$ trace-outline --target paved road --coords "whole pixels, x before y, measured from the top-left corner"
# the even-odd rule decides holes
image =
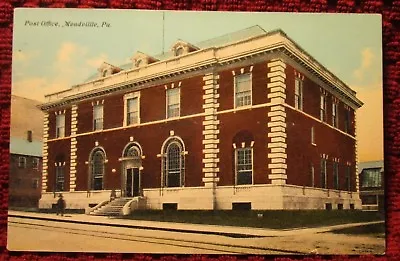
[[[8,228],[8,249],[20,251],[29,250],[67,252],[109,252],[132,253],[164,253],[205,254],[287,254],[295,253],[282,250],[274,249],[268,247],[267,238],[264,238],[264,243],[260,246],[259,242],[255,244],[254,238],[235,238],[217,235],[208,235],[193,233],[185,233],[129,228],[82,224],[68,223],[44,220],[34,220],[25,218],[13,217],[9,217]]]

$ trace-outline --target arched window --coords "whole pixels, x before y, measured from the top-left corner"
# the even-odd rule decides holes
[[[104,152],[100,149],[98,149],[92,153],[91,162],[92,181],[91,185],[91,189],[96,190],[102,190],[103,188],[103,181],[105,169],[104,162],[105,164],[105,156]]]
[[[139,149],[135,146],[131,146],[127,151],[126,156],[129,157],[139,157],[140,155]]]
[[[180,187],[184,185],[184,146],[180,139],[175,138],[171,138],[164,146],[165,150],[164,149],[163,166],[163,170],[164,178],[163,182],[165,187]]]
[[[140,147],[141,146],[135,143],[131,143],[125,147],[123,157],[129,159],[131,162],[140,164],[142,156],[142,152]]]
[[[182,46],[180,46],[176,49],[175,54],[175,56],[178,56],[183,55],[185,50],[184,49]]]

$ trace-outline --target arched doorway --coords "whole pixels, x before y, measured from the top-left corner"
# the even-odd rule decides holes
[[[122,162],[123,179],[122,182],[122,193],[124,197],[135,197],[141,195],[141,181],[142,159],[142,151],[140,145],[136,143],[129,143],[125,148],[123,153]]]

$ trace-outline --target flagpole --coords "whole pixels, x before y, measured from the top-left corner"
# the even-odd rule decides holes
[[[162,18],[163,20],[162,24],[163,22],[162,37],[162,53],[164,54],[165,34],[165,13],[163,10],[162,14]]]

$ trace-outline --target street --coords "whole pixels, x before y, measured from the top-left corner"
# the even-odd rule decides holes
[[[92,223],[74,223],[74,220],[86,220],[94,218],[86,215],[66,216],[52,220],[43,215],[48,220],[43,220],[21,216],[12,216],[8,218],[8,249],[19,251],[41,251],[74,252],[142,253],[179,254],[253,254],[264,255],[273,254],[277,255],[282,254],[288,255],[299,254],[383,254],[385,250],[385,239],[371,236],[337,234],[329,233],[330,227],[292,230],[265,230],[264,236],[233,236],[198,233],[198,231],[175,232],[164,230],[117,226],[114,222],[135,224],[135,220],[125,221],[114,219],[106,219],[102,225]]]
[[[124,228],[109,226],[87,225],[71,223],[65,223],[53,221],[46,221],[12,217],[8,223],[8,249],[18,251],[31,250],[46,251],[69,252],[108,252],[131,253],[169,253],[192,254],[284,254],[284,251],[276,251],[266,248],[255,248],[246,246],[248,239],[211,235],[149,230],[144,229]]]

